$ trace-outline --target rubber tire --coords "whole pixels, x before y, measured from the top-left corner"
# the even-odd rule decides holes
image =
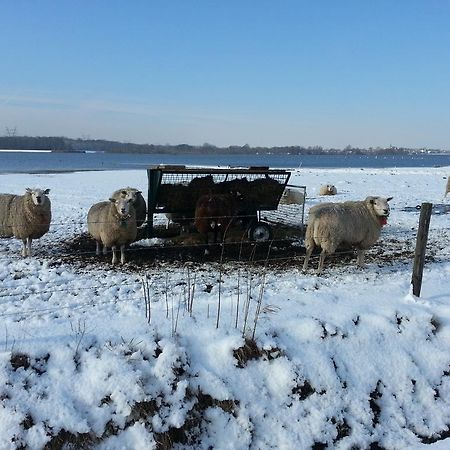
[[[261,222],[256,222],[249,228],[248,236],[251,241],[258,242],[266,242],[272,240],[273,236],[273,232],[271,227],[267,223]]]

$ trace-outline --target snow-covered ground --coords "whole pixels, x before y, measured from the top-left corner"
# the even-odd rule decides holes
[[[183,448],[213,449],[382,449],[450,449],[450,413],[450,214],[433,214],[420,299],[411,294],[412,255],[420,211],[403,211],[424,202],[441,203],[450,167],[407,169],[297,169],[290,182],[307,186],[307,208],[329,199],[317,196],[320,184],[333,183],[339,192],[333,201],[364,198],[368,195],[392,196],[390,217],[377,247],[383,255],[369,254],[367,268],[357,269],[354,259],[325,264],[324,276],[301,272],[302,259],[293,260],[289,270],[213,263],[181,265],[163,264],[135,271],[128,266],[112,268],[106,258],[100,263],[70,264],[58,252],[63,242],[86,231],[85,220],[90,204],[107,198],[116,188],[127,185],[147,189],[146,171],[94,172],[30,175],[0,175],[0,192],[22,193],[26,187],[51,188],[53,220],[50,232],[33,245],[36,256],[26,259],[19,257],[21,244],[17,240],[0,239],[0,449],[84,448],[115,449]],[[147,277],[150,312],[147,316],[142,279]],[[261,299],[261,310],[254,332],[257,302]]]

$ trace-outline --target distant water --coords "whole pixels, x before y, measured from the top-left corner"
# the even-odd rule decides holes
[[[93,153],[74,153],[28,152],[12,151],[6,152],[0,151],[0,173],[37,173],[59,171],[106,170],[120,170],[143,169],[153,165],[164,164],[204,166],[268,166],[272,168],[297,168],[301,167],[312,168],[377,168],[450,166],[450,154],[432,155],[379,155],[375,156],[363,155],[225,155],[221,154],[195,155],[139,154]]]

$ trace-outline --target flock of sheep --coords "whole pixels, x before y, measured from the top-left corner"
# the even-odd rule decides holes
[[[364,263],[364,254],[379,238],[382,226],[386,223],[390,210],[388,202],[393,198],[368,197],[364,200],[335,203],[329,202],[310,207],[305,239],[306,254],[303,269],[307,269],[310,256],[316,246],[322,248],[317,273],[321,273],[325,257],[335,252],[340,245],[357,247],[357,264],[361,267]],[[87,218],[88,232],[96,242],[96,254],[105,253],[109,247],[112,251],[112,264],[118,263],[117,250],[120,247],[120,263],[125,263],[125,246],[136,240],[137,230],[145,221],[147,213],[145,200],[138,189],[127,187],[114,192],[108,200],[94,204],[89,210]],[[49,231],[51,219],[51,203],[48,197],[49,190],[27,188],[24,195],[0,194],[0,237],[14,237],[23,241],[22,256],[31,256],[31,240],[38,239]],[[215,241],[219,232],[230,225],[232,217],[236,215],[236,202],[231,195],[210,195],[202,195],[197,202],[194,223],[198,231],[206,236],[208,243],[208,232],[214,232]],[[334,185],[325,185],[320,188],[319,195],[335,195],[337,191]],[[444,198],[450,193],[450,178],[448,176]],[[289,203],[289,199],[284,200]]]
[[[135,240],[137,233],[137,227],[144,223],[146,216],[146,203],[139,190],[132,188],[125,188],[114,192],[109,200],[94,204],[88,212],[88,231],[97,242],[97,254],[100,254],[101,246],[103,246],[103,254],[109,246],[113,252],[113,263],[117,263],[117,245],[121,250],[121,263],[125,262],[124,250],[125,245]],[[24,195],[0,194],[0,237],[14,237],[23,241],[22,256],[31,256],[31,250],[32,240],[40,238],[49,231],[51,220],[51,202],[48,196],[50,190],[34,189],[26,188]]]

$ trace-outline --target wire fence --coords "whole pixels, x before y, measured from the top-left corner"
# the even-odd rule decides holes
[[[24,283],[15,283],[5,287],[10,291],[6,292],[0,292],[0,298],[21,297],[32,295],[54,294],[59,292],[88,291],[94,291],[97,289],[108,289],[139,285],[140,282],[134,281],[121,280],[119,285],[115,282],[110,284],[104,283],[95,284],[83,287],[78,286],[74,287],[65,286],[61,286],[62,283],[70,283],[70,281],[77,282],[76,277],[72,280],[54,280],[32,280],[34,284],[44,283],[47,287],[43,289],[30,288],[30,282]],[[274,262],[290,262],[292,268],[296,262],[299,268],[304,259],[304,255],[299,255],[270,257],[270,250],[266,257],[257,259],[253,257],[246,260],[216,261],[217,265],[214,269],[215,271],[220,264],[228,269],[238,270],[244,268],[250,268],[258,270],[259,268],[254,266],[254,264],[265,264],[269,265]],[[331,259],[338,259],[344,256],[353,256],[355,252],[351,249],[337,251],[333,254],[327,256]],[[178,269],[174,268],[171,273],[175,274],[177,273],[181,275],[181,280],[185,275],[186,268]],[[136,273],[136,276],[142,276],[148,273],[148,269],[146,268],[140,272]],[[319,254],[312,254],[311,260],[318,260],[320,256]],[[93,254],[96,252],[82,252],[82,254]],[[180,280],[173,282],[176,286]],[[11,290],[20,290],[17,292],[11,292]],[[192,267],[196,262],[191,262]],[[234,263],[231,267],[229,262]],[[105,270],[109,267],[105,265]],[[184,248],[182,245],[178,248]],[[72,256],[76,253],[72,254],[67,256]],[[28,287],[28,290],[22,290]]]
[[[39,223],[34,225],[41,226],[49,225],[50,229],[48,233],[52,232],[51,228],[57,227],[66,228],[71,225],[74,226],[87,227],[88,223],[86,220],[66,220],[62,221],[54,221],[49,223]],[[225,219],[229,220],[236,219],[253,219],[255,215],[240,215],[238,216],[205,216],[204,219],[211,220]],[[290,223],[286,224],[280,222],[274,225],[281,228],[286,225],[301,229],[305,225],[302,223],[294,224]],[[91,221],[92,224],[116,224],[118,220],[114,221]],[[196,217],[190,217],[184,216],[176,220],[190,221],[193,225]],[[409,230],[400,229],[402,230],[392,230],[389,234],[403,234]],[[0,226],[5,229],[12,229],[13,225],[5,225],[4,224]],[[26,227],[29,225],[22,225],[19,223],[14,225],[15,229],[16,228]],[[163,220],[160,219],[157,225],[161,228],[163,225]],[[146,229],[146,225],[139,227],[141,231]],[[0,237],[11,237],[9,236],[2,236],[1,228],[0,229]],[[450,230],[450,226],[446,228]]]
[[[248,268],[254,264],[263,264],[267,266],[273,263],[290,263],[291,267],[301,263],[304,257],[303,253],[285,256],[273,256],[274,250],[279,244],[286,244],[287,239],[273,239],[265,244],[250,242],[244,238],[245,231],[241,240],[225,241],[221,245],[221,252],[220,259],[216,261],[222,273],[224,265],[233,262],[233,267],[228,266],[227,269],[233,268],[237,270],[244,268],[252,270]],[[22,299],[28,296],[40,296],[58,293],[67,293],[75,295],[79,292],[101,290],[105,292],[111,289],[120,289],[124,287],[131,287],[136,295],[141,288],[141,280],[122,280],[111,283],[99,283],[97,278],[96,284],[85,286],[70,286],[71,280],[33,280],[33,283],[45,283],[46,289],[30,288],[30,283],[12,283],[6,286],[7,292],[0,292],[0,298],[17,298]],[[58,305],[39,308],[21,309],[17,311],[0,313],[0,317],[21,316],[32,317],[37,315],[52,314],[64,309],[75,310],[118,302],[118,297],[111,300],[100,300],[97,293],[95,299],[70,305]],[[240,252],[236,259],[224,260],[225,249],[228,245],[251,246],[252,250],[249,257],[244,259]],[[186,268],[171,272],[174,276],[178,273],[178,277],[169,285],[162,286],[166,291],[172,291],[177,286],[186,282]],[[58,259],[71,258],[78,256],[94,255],[96,251],[71,251],[67,250],[61,254],[57,253]],[[328,258],[340,258],[344,256],[354,255],[354,251],[350,249],[336,251],[333,255],[327,255]],[[156,247],[131,246],[126,252],[144,252]],[[173,244],[162,248],[184,251],[187,249],[185,244]],[[82,224],[86,222],[66,221],[60,222],[53,222],[52,226],[62,226],[67,227],[68,224]],[[267,250],[267,254],[260,258],[256,257],[256,247]],[[204,249],[209,244],[203,243],[194,243],[187,247]],[[142,277],[147,275],[147,267],[137,272],[136,276]],[[319,258],[319,254],[314,254],[310,257],[313,261]],[[404,236],[404,231],[400,230],[396,233]],[[255,273],[254,276],[261,276],[261,273]],[[444,233],[449,229],[439,230]],[[409,237],[413,238],[413,231]],[[392,232],[387,237],[392,237]]]
[[[299,247],[303,247],[303,237],[299,236],[292,237],[274,238],[269,241],[263,242],[258,242],[250,241],[247,236],[248,229],[246,229],[236,236],[228,237],[226,231],[224,234],[224,240],[216,243],[196,242],[193,241],[177,243],[169,240],[169,242],[159,246],[157,242],[152,245],[145,245],[137,243],[133,243],[126,249],[127,253],[142,253],[154,251],[173,251],[189,252],[193,250],[211,248],[209,247],[223,248],[222,255],[223,257],[226,248],[230,248],[238,246],[243,247],[258,247],[263,248],[269,245],[275,249],[279,246],[285,246],[295,244]],[[63,240],[59,239],[54,246],[54,250],[50,252],[49,256],[57,256],[61,259],[73,258],[75,256],[92,256],[96,254],[95,247],[95,240],[86,233],[82,233],[71,237],[67,240]],[[227,261],[241,262],[247,264],[250,262],[257,263],[267,261],[298,260],[301,255],[288,256],[286,257],[279,256],[271,258],[257,259],[241,259],[240,254],[238,258],[227,258]],[[393,230],[384,238],[394,238],[401,235],[403,241],[414,238],[415,234],[415,230],[409,230],[409,234],[406,230]],[[74,250],[69,247],[74,245],[77,238],[86,244],[92,243],[92,250]],[[332,255],[349,255],[355,252],[351,249],[338,250]],[[65,227],[69,224],[79,224],[82,222],[65,221],[58,224]],[[198,241],[202,238],[199,234],[193,234]],[[440,232],[445,233],[446,229],[441,229]],[[322,236],[315,236],[315,238],[322,238]],[[43,255],[41,250],[38,255]],[[191,236],[189,233],[184,236]],[[142,240],[146,241],[146,237]],[[304,251],[299,251],[300,254]]]

